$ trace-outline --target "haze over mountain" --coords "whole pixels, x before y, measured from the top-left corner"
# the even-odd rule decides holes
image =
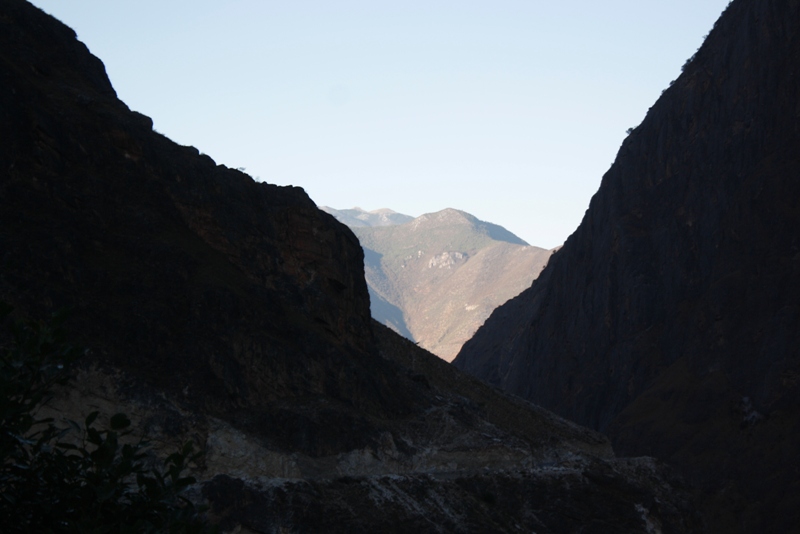
[[[341,222],[352,228],[359,227],[387,226],[406,223],[414,219],[414,217],[398,213],[386,208],[370,211],[366,211],[358,207],[343,210],[339,210],[325,206],[321,206],[320,209],[334,216]]]
[[[79,421],[95,409],[106,422],[113,413],[128,412],[135,434],[146,433],[162,458],[175,445],[192,439],[206,453],[194,470],[193,499],[207,501],[224,532],[649,532],[695,532],[701,524],[685,487],[657,460],[616,458],[605,437],[484,385],[371,320],[361,247],[351,231],[315,206],[301,188],[262,184],[152,130],[152,121],[119,101],[100,60],[91,55],[72,30],[22,0],[1,0],[0,9],[0,300],[12,304],[18,317],[44,321],[54,310],[67,309],[73,344],[91,349],[74,371],[72,383],[56,391],[47,408],[52,416]],[[0,348],[11,342],[6,328],[0,328]],[[5,529],[33,531],[18,523]],[[3,497],[0,507],[16,506]]]
[[[577,422],[608,433],[619,453],[652,455],[670,463],[703,491],[702,498],[711,530],[722,533],[798,532],[800,525],[800,478],[797,465],[800,443],[800,3],[796,0],[733,0],[702,46],[622,145],[580,225],[529,290],[496,310],[454,361],[456,366]]]
[[[448,209],[424,215],[400,225],[386,225],[386,219],[373,219],[377,224],[351,226],[349,212],[361,213],[359,222],[365,219],[363,210],[325,210],[352,227],[365,252],[365,273],[370,295],[372,317],[449,362],[495,308],[527,288],[546,264],[553,251],[531,246],[504,228],[478,219],[463,211]],[[390,210],[378,210],[369,214],[383,212],[398,215]]]

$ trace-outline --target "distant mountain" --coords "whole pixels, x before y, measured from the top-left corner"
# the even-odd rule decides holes
[[[352,226],[365,251],[365,272],[371,299],[371,313],[374,318],[447,361],[451,361],[465,343],[495,308],[527,288],[546,264],[553,251],[531,246],[501,226],[482,221],[467,213],[453,209],[446,209],[439,212],[423,215],[402,225]],[[390,210],[378,210],[385,213],[395,214]]]
[[[321,206],[320,209],[332,215],[341,222],[352,228],[359,227],[378,227],[402,224],[411,221],[415,217],[395,212],[393,210],[384,208],[371,211],[366,211],[358,207],[343,210],[339,210],[326,206]]]

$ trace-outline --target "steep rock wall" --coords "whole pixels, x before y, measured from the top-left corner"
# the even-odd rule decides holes
[[[799,522],[800,492],[794,474],[786,473],[787,451],[800,447],[800,187],[800,6],[796,0],[744,0],[732,2],[681,76],[666,91],[622,145],[580,225],[530,289],[495,312],[457,357],[455,365],[577,422],[609,433],[617,450],[629,454],[653,454],[674,464],[713,495],[720,532],[778,530]]]

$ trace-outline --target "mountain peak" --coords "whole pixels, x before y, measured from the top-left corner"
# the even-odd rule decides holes
[[[357,227],[377,227],[398,225],[412,220],[414,217],[396,212],[388,208],[382,208],[371,211],[367,211],[359,207],[348,209],[340,210],[326,206],[321,206],[320,209],[331,215],[344,224],[352,228]]]
[[[475,218],[467,213],[451,208],[447,208],[436,212],[426,213],[418,217],[412,221],[412,227],[416,230],[421,227],[426,228],[451,225],[456,224],[474,224]]]
[[[528,243],[503,227],[498,225],[481,220],[474,216],[466,212],[452,208],[446,208],[440,211],[424,214],[410,222],[413,229],[417,231],[456,225],[469,225],[477,232],[487,236],[493,240],[506,242],[519,245],[530,246]]]

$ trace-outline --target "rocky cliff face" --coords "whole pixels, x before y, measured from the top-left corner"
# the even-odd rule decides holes
[[[800,180],[800,3],[790,0],[733,1],[696,55],[624,142],[580,226],[529,290],[496,311],[455,360],[457,366],[582,424],[609,433],[617,450],[630,454],[650,454],[669,461],[704,489],[717,532],[786,532],[800,524],[800,487],[791,464],[800,444]]]
[[[91,411],[128,413],[138,429],[165,447],[190,437],[206,451],[194,497],[207,499],[225,530],[240,532],[376,531],[485,532],[608,530],[690,532],[699,525],[686,490],[657,461],[618,459],[603,436],[483,385],[371,321],[360,246],[351,231],[315,207],[302,190],[255,183],[245,174],[219,166],[193,148],[179,146],[151,130],[151,121],[118,101],[100,63],[76,39],[73,31],[21,0],[0,1],[0,294],[21,315],[39,318],[66,307],[75,343],[91,348],[69,387],[59,390],[46,412],[79,420]]]
[[[359,375],[358,366],[373,366],[368,294],[362,276],[350,267],[360,262],[363,254],[355,237],[328,215],[319,211],[301,189],[258,184],[242,173],[221,167],[192,147],[180,147],[152,130],[149,118],[129,110],[115,96],[100,61],[89,54],[68,28],[24,13],[30,10],[11,2],[2,32],[4,55],[0,101],[2,112],[2,209],[0,213],[0,261],[4,267],[0,283],[3,296],[27,312],[39,316],[44,308],[72,310],[72,328],[90,342],[98,362],[144,373],[162,388],[188,392],[187,397],[214,411],[238,410],[242,404],[265,406],[277,398],[324,394],[369,410],[393,410],[402,404],[403,392],[386,389]],[[297,362],[298,357],[319,352],[324,357]],[[271,377],[267,381],[252,372],[255,365]]]

